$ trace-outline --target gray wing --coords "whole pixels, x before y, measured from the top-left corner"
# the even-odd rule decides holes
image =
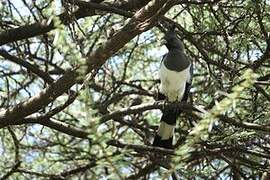
[[[188,98],[190,91],[192,83],[193,75],[193,64],[191,60],[190,63],[191,61],[190,70],[190,77],[186,83],[186,85],[184,95],[182,99],[182,101],[186,102]]]
[[[192,84],[193,74],[193,65],[192,61],[190,61],[191,65],[190,66],[190,77],[187,82],[187,83]]]

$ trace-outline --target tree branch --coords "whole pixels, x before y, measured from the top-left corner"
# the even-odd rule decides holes
[[[113,140],[111,140],[106,143],[109,145],[114,146],[119,148],[123,148],[132,149],[138,152],[143,152],[147,151],[151,153],[159,153],[168,155],[168,154],[172,155],[176,154],[174,152],[174,150],[167,149],[158,147],[142,145],[125,144],[119,141]]]
[[[118,1],[118,3],[112,4],[106,4],[108,5],[103,4],[99,5],[100,4],[92,2],[87,5],[85,4],[88,2],[83,2],[81,1],[77,3],[83,4],[84,7],[77,10],[71,15],[68,15],[66,11],[58,16],[58,17],[61,21],[65,25],[70,23],[76,19],[78,19],[91,16],[96,15],[95,8],[103,10],[106,10],[110,12],[114,10],[113,12],[118,13],[122,15],[128,15],[129,17],[132,16],[131,13],[126,12],[126,13],[123,11],[138,9],[145,5],[150,1],[146,0],[141,0],[135,3],[134,2],[136,1],[132,0],[127,0],[129,1]],[[21,26],[17,28],[7,30],[1,33],[0,34],[0,46],[8,43],[24,39],[33,37],[47,33],[52,30],[56,28],[52,19],[49,20],[45,19],[40,22],[35,23],[28,25]],[[72,19],[68,18],[70,17],[75,17]],[[108,9],[108,6],[113,7]],[[118,10],[121,9],[123,10]]]
[[[40,67],[33,65],[25,60],[23,60],[14,56],[13,56],[3,49],[0,49],[0,55],[5,58],[17,64],[22,66],[28,70],[32,72],[41,78],[47,83],[51,84],[54,80],[49,74],[45,72],[38,68]]]
[[[270,126],[268,125],[262,125],[246,122],[242,122],[232,118],[226,117],[228,116],[221,115],[219,116],[218,116],[220,120],[225,122],[228,123],[229,123],[235,126],[247,129],[251,129],[255,130],[260,131],[270,132]]]
[[[88,137],[89,133],[80,129],[75,127],[71,127],[71,126],[65,123],[58,121],[50,119],[45,119],[41,121],[38,121],[34,122],[45,126],[50,128],[61,132],[72,136],[84,139],[89,139]]]
[[[111,119],[118,118],[125,115],[134,114],[140,113],[148,110],[157,109],[176,108],[178,108],[187,113],[188,113],[192,110],[194,110],[198,112],[202,111],[185,102],[175,103],[167,103],[164,101],[158,101],[156,102],[149,103],[145,104],[142,104],[121,109],[108,114],[103,116],[100,120],[101,123],[103,123]],[[193,113],[192,115],[194,115]]]
[[[94,78],[96,72],[106,61],[110,57],[114,54],[128,42],[132,39],[137,35],[145,31],[154,26],[157,22],[160,16],[161,16],[172,6],[174,1],[157,0],[153,0],[146,6],[137,12],[131,19],[127,25],[126,25],[110,39],[102,45],[95,51],[88,54],[87,60],[88,70],[83,74],[91,73],[91,78]],[[53,83],[48,87],[35,96],[11,108],[1,111],[0,112],[0,128],[10,125],[15,124],[19,124],[21,119],[31,114],[36,112],[42,108],[46,106],[69,89],[82,77],[83,73],[81,69],[83,65],[80,65],[80,69],[79,67],[71,71],[66,72],[62,77]]]
[[[2,128],[8,125],[17,124],[19,124],[21,119],[31,114],[36,112],[50,103],[54,101],[57,97],[61,95],[65,92],[72,86],[74,85],[78,76],[79,76],[77,72],[75,70],[73,71],[69,71],[59,79],[50,85],[50,86],[43,90],[38,94],[32,97],[26,101],[16,105],[15,106],[2,111],[0,111],[0,128]]]

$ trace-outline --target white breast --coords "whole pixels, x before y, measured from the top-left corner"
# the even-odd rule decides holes
[[[161,92],[166,96],[167,96],[169,101],[181,101],[181,100],[183,97],[185,90],[186,83],[187,81],[190,77],[190,71],[189,73],[190,66],[184,70],[179,72],[168,70],[165,66],[163,62],[162,61],[161,66],[159,72],[159,74],[161,82]]]

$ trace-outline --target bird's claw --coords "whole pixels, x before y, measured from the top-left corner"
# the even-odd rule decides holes
[[[162,100],[166,100],[166,96],[163,94],[159,92],[157,94],[157,98],[155,98],[159,101]]]

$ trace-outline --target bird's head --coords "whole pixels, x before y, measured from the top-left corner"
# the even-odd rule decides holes
[[[181,51],[185,50],[184,49],[183,45],[181,41],[177,36],[176,32],[174,30],[170,30],[167,32],[166,33],[164,37],[163,44],[169,49],[167,50],[173,49],[183,50]]]

